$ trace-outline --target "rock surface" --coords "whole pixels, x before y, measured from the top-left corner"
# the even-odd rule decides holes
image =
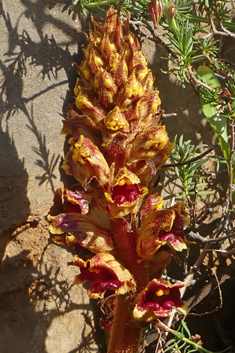
[[[0,250],[2,263],[0,275],[0,353],[49,353],[82,352],[96,350],[94,339],[90,332],[94,331],[91,306],[85,289],[72,283],[77,270],[67,266],[67,262],[73,259],[72,253],[50,242],[45,216],[52,204],[54,191],[62,185],[59,165],[64,154],[64,136],[60,135],[62,116],[65,116],[66,106],[72,98],[72,89],[76,76],[71,68],[71,62],[79,59],[80,47],[85,40],[82,30],[87,31],[87,22],[79,20],[73,21],[68,15],[67,11],[62,12],[63,6],[53,1],[0,1],[1,13],[0,23],[1,37],[1,51],[0,66],[1,70],[0,161],[1,165],[0,180]]]

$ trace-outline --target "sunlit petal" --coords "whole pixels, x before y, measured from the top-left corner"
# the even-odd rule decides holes
[[[77,257],[74,263],[79,266],[81,272],[76,278],[75,283],[83,283],[87,281],[89,282],[89,289],[88,293],[90,297],[94,299],[103,298],[106,291],[108,289],[115,292],[117,294],[124,294],[130,291],[135,291],[135,282],[130,272],[126,269],[118,262],[115,259],[112,255],[104,253],[100,253],[88,260],[84,261]]]
[[[184,310],[185,304],[180,298],[180,293],[179,289],[185,285],[181,283],[172,284],[168,281],[153,279],[145,289],[139,294],[137,296],[134,302],[135,306],[133,313],[134,319],[148,322],[152,321],[158,318],[162,318],[169,317],[171,312],[173,308]]]

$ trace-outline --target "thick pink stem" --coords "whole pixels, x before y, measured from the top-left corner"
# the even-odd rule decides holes
[[[118,296],[115,311],[114,322],[112,328],[111,335],[108,347],[108,353],[136,353],[138,352],[142,329],[141,325],[136,322],[132,321],[131,320],[130,305],[130,301],[127,294]]]
[[[111,335],[108,347],[108,353],[137,353],[139,347],[142,330],[142,325],[132,320],[132,303],[131,296],[128,292],[126,295],[117,296],[117,303],[115,308],[114,319]],[[125,220],[119,219],[111,220],[113,238],[117,252],[116,257],[130,272],[133,276],[137,285],[137,293],[141,291],[148,283],[148,272],[143,262],[138,263],[139,259],[136,252],[136,229],[135,225],[128,224]]]
[[[136,252],[136,235],[137,231],[135,225],[128,224],[125,220],[121,219],[115,219],[111,221],[112,236],[115,244],[115,248],[117,252],[116,256],[117,260],[121,261],[123,264],[130,272],[133,276],[136,282],[137,286],[137,293],[139,292],[147,286],[149,280],[148,271],[143,261],[139,262],[139,258]]]

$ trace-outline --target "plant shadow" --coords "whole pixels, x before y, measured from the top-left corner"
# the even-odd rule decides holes
[[[0,200],[1,214],[0,227],[1,231],[0,244],[1,267],[0,276],[1,280],[0,293],[1,300],[0,311],[1,332],[0,337],[1,353],[29,352],[46,353],[52,341],[51,336],[61,326],[58,322],[65,319],[65,327],[70,333],[69,319],[75,323],[78,317],[81,322],[81,338],[73,346],[76,352],[97,351],[96,328],[92,316],[92,306],[83,292],[78,290],[76,295],[75,286],[67,281],[74,279],[63,275],[61,268],[66,265],[64,250],[50,243],[46,222],[42,217],[30,216],[31,208],[27,190],[29,179],[35,178],[35,189],[44,188],[47,183],[53,194],[55,190],[56,170],[59,166],[60,156],[57,150],[52,151],[46,128],[42,127],[41,116],[37,109],[39,100],[46,102],[53,92],[65,91],[62,97],[63,103],[57,114],[65,117],[68,104],[72,101],[76,76],[71,66],[72,61],[81,62],[82,54],[81,45],[86,42],[85,36],[81,33],[82,29],[87,30],[88,26],[86,19],[79,15],[79,24],[78,28],[65,14],[71,2],[54,0],[42,1],[17,0],[11,5],[5,0],[0,1],[1,26],[2,32],[6,38],[3,49],[4,54],[0,57],[0,71],[2,75],[0,82],[0,152],[1,172],[0,182],[1,194]],[[19,157],[17,141],[21,140],[17,128],[19,122],[21,123],[20,129],[29,136],[29,143],[25,148],[25,152],[31,151],[31,162],[42,172],[32,175],[25,158]],[[52,110],[57,106],[52,101]],[[55,338],[55,347],[59,344]],[[48,251],[50,255],[45,255]]]

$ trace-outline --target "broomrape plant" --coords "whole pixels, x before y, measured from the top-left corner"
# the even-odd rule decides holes
[[[54,236],[55,242],[73,247],[77,254],[72,265],[79,267],[80,273],[76,278],[77,283],[89,282],[88,294],[92,298],[102,300],[101,307],[104,314],[104,306],[111,308],[114,314],[102,317],[101,327],[110,333],[108,353],[133,353],[138,351],[142,331],[147,324],[157,319],[169,317],[173,308],[185,312],[186,308],[179,293],[184,283],[172,283],[161,278],[163,271],[173,255],[187,248],[187,242],[183,230],[189,219],[181,202],[168,209],[162,208],[163,203],[159,194],[151,194],[155,175],[172,151],[173,145],[169,141],[165,126],[161,126],[161,114],[159,92],[152,89],[154,79],[146,59],[139,49],[139,43],[129,28],[129,15],[125,22],[110,6],[104,24],[91,19],[88,44],[84,51],[84,59],[80,66],[74,64],[79,75],[74,91],[76,98],[68,112],[68,119],[64,121],[62,133],[72,135],[69,139],[70,149],[66,156],[62,167],[68,175],[72,175],[76,181],[72,189],[57,190],[54,206],[48,216],[50,231]]]

